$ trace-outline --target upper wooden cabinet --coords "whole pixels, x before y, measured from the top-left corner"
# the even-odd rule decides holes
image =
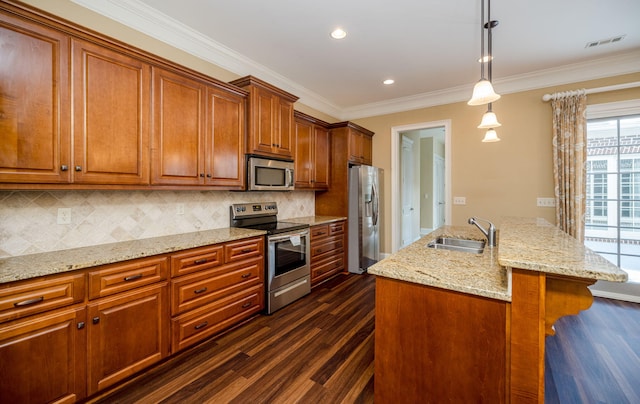
[[[85,41],[72,39],[72,51],[74,146],[74,182],[81,183],[120,184],[149,184],[149,122],[150,100],[150,66],[137,59]]]
[[[0,23],[0,123],[0,182],[17,183],[64,183],[70,181],[70,106],[69,83],[69,37],[61,32],[2,13]]]
[[[291,159],[293,155],[294,110],[293,105],[299,98],[252,76],[247,76],[231,82],[231,84],[248,90],[250,94],[248,119],[249,123],[247,148],[246,153]]]
[[[295,110],[295,152],[294,156],[295,170],[295,187],[299,189],[312,189],[325,190],[329,188],[330,170],[330,137],[327,123]]]
[[[333,134],[339,134],[348,138],[348,161],[357,164],[372,165],[372,137],[374,133],[362,127],[351,122],[342,122],[329,125]]]
[[[188,75],[159,68],[153,68],[153,134],[151,151],[152,157],[152,184],[197,185],[214,185],[234,189],[242,189],[244,185],[244,174],[245,94],[225,89],[221,89]]]

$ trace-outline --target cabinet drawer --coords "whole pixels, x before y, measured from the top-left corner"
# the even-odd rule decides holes
[[[329,226],[329,235],[332,236],[345,233],[344,232],[345,227],[345,223],[346,222],[342,221],[340,222],[330,223]]]
[[[313,285],[343,270],[344,270],[344,254],[340,253],[339,255],[332,256],[325,260],[312,264],[311,269],[311,281],[312,285]]]
[[[255,238],[226,243],[225,246],[225,263],[234,262],[245,259],[260,256],[264,257],[264,237]]]
[[[240,291],[254,285],[262,285],[264,281],[264,261],[261,257],[252,260],[234,264],[227,265],[200,273],[182,277],[171,282],[172,297],[171,310],[172,316],[183,312],[200,306],[220,298]]]
[[[112,264],[99,267],[99,269],[89,272],[89,299],[106,296],[157,282],[167,278],[168,268],[168,257],[155,257],[136,260],[125,263]]]
[[[310,232],[311,236],[310,241],[312,242],[315,240],[320,239],[329,235],[329,227],[326,223],[325,225],[319,225],[313,226],[310,228]]]
[[[84,301],[85,297],[85,275],[83,274],[66,275],[11,284],[0,289],[0,323],[6,321],[15,319]]]
[[[224,298],[183,315],[172,320],[172,354],[198,342],[236,324],[241,321],[258,313],[264,308],[264,285],[259,285]]]
[[[222,245],[216,245],[193,249],[177,254],[172,254],[171,259],[171,276],[179,276],[198,271],[212,268],[224,264],[224,249]]]
[[[342,236],[334,236],[320,242],[316,244],[311,244],[311,258],[315,257],[332,250],[340,249],[344,247],[344,241]]]

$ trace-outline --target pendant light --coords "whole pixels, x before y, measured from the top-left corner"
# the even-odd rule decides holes
[[[496,131],[492,128],[490,130],[489,128],[485,134],[485,136],[482,141],[483,142],[496,142],[500,141],[500,140],[497,135]]]
[[[492,110],[492,103],[489,103],[487,112],[483,115],[481,123],[476,128],[483,129],[488,129],[498,127],[502,124],[498,122],[496,114]]]
[[[485,23],[484,13],[485,9],[484,0],[481,0],[481,59],[481,77],[474,87],[471,99],[466,103],[471,106],[475,106],[487,104],[496,101],[500,98],[499,94],[495,93],[492,83],[492,46],[491,29],[498,25],[498,21],[491,21],[490,16],[490,0],[488,0],[488,21]],[[487,31],[488,54],[485,54],[485,28]],[[485,76],[485,70],[484,65],[486,61],[488,68],[488,80]]]

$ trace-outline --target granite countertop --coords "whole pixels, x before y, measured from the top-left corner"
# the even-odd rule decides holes
[[[504,218],[500,228],[497,248],[485,247],[483,254],[476,254],[427,248],[427,244],[436,237],[443,235],[459,238],[484,240],[484,236],[475,226],[444,226],[399,251],[369,268],[368,272],[377,275],[501,300],[510,301],[509,279],[510,273],[506,268],[517,268],[553,274],[599,280],[622,282],[627,280],[627,273],[592,251],[564,232],[542,219],[520,218]]]
[[[283,221],[295,223],[308,224],[311,226],[325,224],[339,221],[348,219],[346,217],[332,216],[309,216],[303,217],[285,219],[280,220]]]
[[[55,274],[117,262],[167,253],[263,235],[266,231],[238,228],[223,228],[182,234],[129,241],[35,254],[5,258],[0,259],[0,283],[4,283]]]

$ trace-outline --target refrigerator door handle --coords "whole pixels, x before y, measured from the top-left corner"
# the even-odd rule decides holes
[[[375,183],[372,183],[371,198],[373,214],[373,224],[375,227],[378,223],[378,207],[379,209],[378,202],[378,194],[376,188]]]

